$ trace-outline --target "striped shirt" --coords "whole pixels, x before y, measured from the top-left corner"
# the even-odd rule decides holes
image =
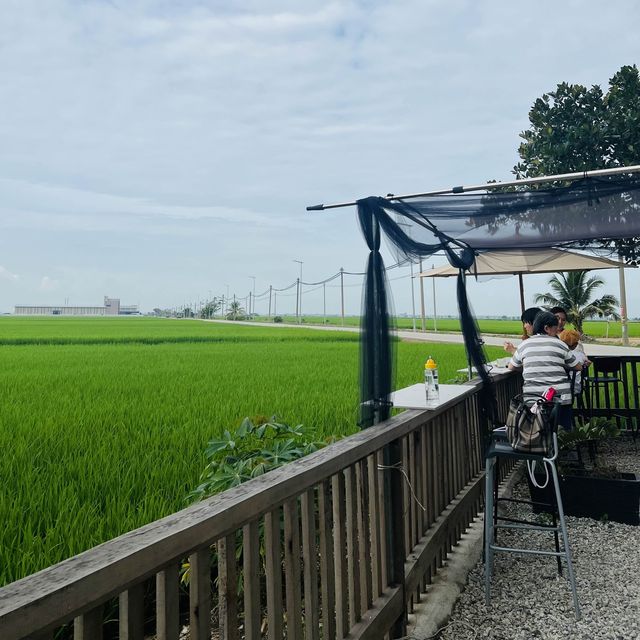
[[[523,369],[523,393],[541,395],[550,387],[554,387],[562,405],[572,403],[570,383],[567,373],[568,369],[575,367],[578,361],[574,354],[570,351],[566,344],[556,337],[538,334],[530,337],[519,345],[511,360],[513,367]]]

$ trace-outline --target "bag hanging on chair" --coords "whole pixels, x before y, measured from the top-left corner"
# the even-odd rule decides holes
[[[554,408],[554,403],[548,402],[541,398],[526,400],[524,395],[518,395],[511,400],[506,424],[508,440],[514,450],[522,453],[547,455],[550,451],[552,442],[552,415]],[[530,409],[535,405],[534,410]]]

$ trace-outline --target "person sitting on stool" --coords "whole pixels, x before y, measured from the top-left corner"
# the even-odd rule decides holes
[[[558,319],[553,313],[543,311],[537,314],[533,323],[533,335],[518,346],[507,368],[513,370],[523,370],[523,395],[541,396],[552,386],[555,390],[560,406],[558,412],[558,425],[570,431],[572,425],[572,398],[570,381],[567,375],[568,370],[581,371],[582,366],[574,354],[565,343],[558,339]]]

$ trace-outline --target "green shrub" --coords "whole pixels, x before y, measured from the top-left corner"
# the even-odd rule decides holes
[[[200,483],[188,496],[188,500],[199,500],[223,491],[311,453],[325,446],[329,442],[313,440],[300,424],[294,427],[278,422],[275,415],[271,419],[254,422],[247,416],[233,433],[225,429],[221,438],[209,441],[205,454],[208,462],[200,478]]]

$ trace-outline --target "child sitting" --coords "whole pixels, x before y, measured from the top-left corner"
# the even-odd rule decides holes
[[[559,333],[558,336],[569,348],[580,364],[587,367],[590,362],[582,349],[578,348],[580,343],[580,334],[575,330],[569,329],[565,329]],[[577,396],[581,393],[582,387],[582,374],[579,370],[575,376],[575,380],[573,390],[573,395]]]

